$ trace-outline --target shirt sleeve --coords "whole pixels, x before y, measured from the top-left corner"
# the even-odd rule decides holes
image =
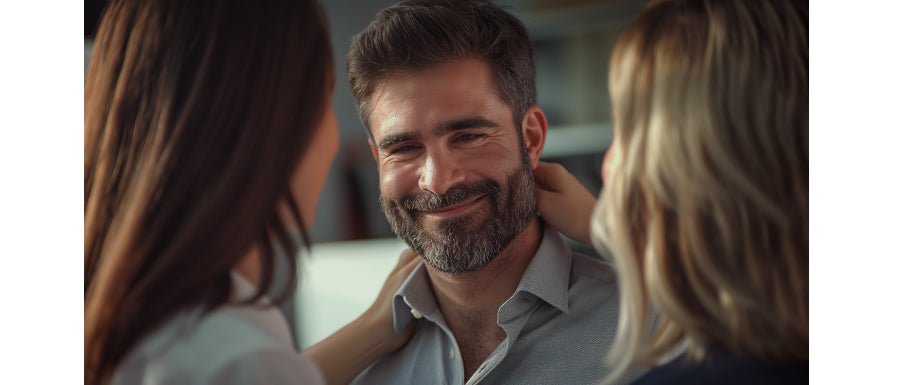
[[[207,383],[213,385],[237,385],[266,384],[327,385],[318,366],[309,357],[289,352],[269,351],[258,351],[231,361],[215,371]]]

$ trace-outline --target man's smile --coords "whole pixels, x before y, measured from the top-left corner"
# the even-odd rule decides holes
[[[466,201],[439,209],[428,211],[424,211],[423,214],[430,219],[440,221],[450,219],[466,213],[479,205],[487,195],[483,194]]]

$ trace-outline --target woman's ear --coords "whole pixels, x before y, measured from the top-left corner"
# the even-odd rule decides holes
[[[548,127],[546,118],[540,107],[535,104],[528,108],[522,121],[522,132],[525,148],[531,163],[531,168],[536,170],[544,145]]]

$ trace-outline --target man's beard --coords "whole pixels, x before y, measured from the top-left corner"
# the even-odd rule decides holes
[[[525,228],[536,212],[535,184],[530,164],[525,158],[520,166],[511,173],[503,186],[489,178],[456,186],[441,195],[426,191],[397,199],[390,199],[380,196],[380,202],[386,216],[396,234],[418,253],[426,264],[440,271],[454,275],[481,270],[506,248]],[[436,210],[459,203],[467,203],[469,199],[481,196],[490,203],[483,213],[473,213],[440,222],[433,222],[423,226],[423,211]]]

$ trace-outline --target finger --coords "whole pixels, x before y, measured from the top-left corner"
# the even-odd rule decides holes
[[[562,166],[554,163],[544,162],[540,162],[538,168],[534,170],[534,176],[535,182],[538,186],[550,191],[555,191],[555,182],[557,182],[557,171],[562,168]]]
[[[547,194],[551,192],[539,186],[537,186],[535,190],[535,195],[537,203],[538,208],[547,198]]]
[[[415,251],[411,249],[407,249],[402,252],[397,264],[390,275],[401,274],[408,274],[414,270],[421,262],[421,259]]]
[[[410,260],[406,263],[402,269],[407,271],[411,271],[422,262],[421,258],[417,255],[413,254],[416,255]]]
[[[558,166],[559,164],[555,162],[543,161],[542,160],[538,162],[538,166],[536,170],[541,168],[542,167],[548,167],[546,168]]]
[[[562,167],[558,164],[552,162],[540,161],[537,168],[532,171],[534,171],[535,179],[542,178],[547,178],[551,175],[554,174],[557,167]]]
[[[556,195],[562,195],[557,191],[546,188],[545,187],[537,186],[535,190],[536,197],[538,202],[546,200],[555,199]]]
[[[396,266],[399,267],[404,265],[418,256],[418,255],[413,249],[409,248],[403,251],[399,257],[398,261]]]

